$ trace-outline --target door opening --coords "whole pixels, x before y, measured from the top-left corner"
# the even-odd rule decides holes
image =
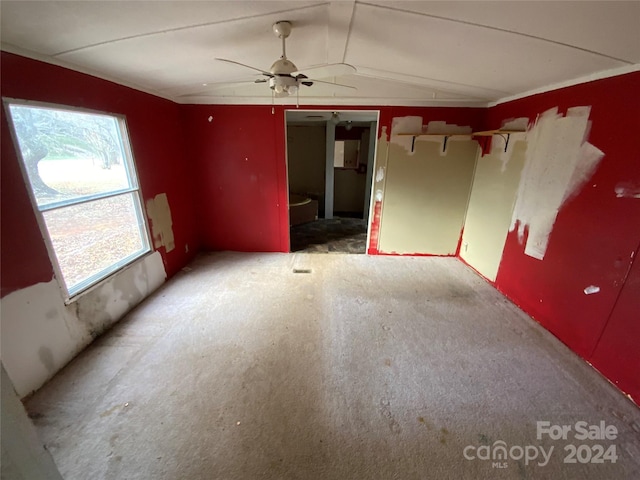
[[[313,111],[291,110],[286,112],[287,173],[289,194],[290,251],[310,253],[365,253],[368,229],[379,111],[370,110],[348,111]]]

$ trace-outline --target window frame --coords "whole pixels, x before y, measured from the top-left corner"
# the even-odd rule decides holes
[[[139,179],[126,117],[126,115],[67,105],[6,97],[1,97],[21,174],[46,248],[66,304],[70,304],[78,298],[95,288],[136,261],[152,253],[152,238]],[[81,196],[73,200],[63,200],[39,205],[28,174],[10,109],[12,105],[17,106],[59,110],[74,113],[80,113],[107,116],[116,120],[123,151],[123,158],[130,187],[95,194]],[[72,289],[67,285],[43,213],[124,195],[130,195],[135,206],[135,211],[142,249],[123,258],[80,282]]]

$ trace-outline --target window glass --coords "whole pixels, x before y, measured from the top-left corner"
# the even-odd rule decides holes
[[[58,260],[59,266],[67,283],[71,285],[77,285],[88,279],[109,269],[113,264],[117,268],[122,260],[133,256],[145,248],[140,233],[143,226],[137,212],[139,208],[134,194],[129,193],[43,212],[45,223]]]
[[[127,172],[126,155],[121,136],[118,119],[111,116],[18,105],[10,105],[11,115],[28,177],[37,202],[40,206],[75,200],[80,198],[134,187]]]
[[[9,101],[8,107],[25,175],[32,192],[36,208],[48,235],[49,245],[55,265],[70,296],[76,294],[150,250],[147,229],[141,206],[137,180],[124,120],[116,116],[39,106]]]

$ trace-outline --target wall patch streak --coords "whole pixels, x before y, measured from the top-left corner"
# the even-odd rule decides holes
[[[529,230],[524,253],[540,260],[544,258],[549,238],[559,210],[563,204],[575,194],[594,172],[604,153],[586,141],[590,127],[589,120],[590,107],[577,107],[569,108],[565,117],[559,114],[557,107],[545,112],[538,117],[534,126],[527,134],[528,147],[526,153],[526,163],[521,177],[510,230],[514,230],[518,223],[518,237],[523,243],[525,227]]]

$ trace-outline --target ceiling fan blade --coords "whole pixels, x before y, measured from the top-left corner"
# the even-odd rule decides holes
[[[313,79],[305,79],[305,82],[302,84],[306,84],[307,82],[320,83],[330,85],[344,89],[357,90],[357,88],[352,86],[341,84],[330,82]]]
[[[254,67],[231,60],[219,58],[215,58],[215,60],[228,63],[237,65],[257,71],[268,77],[273,77],[273,74],[256,67]]]
[[[323,78],[347,75],[356,73],[356,68],[351,65],[343,63],[336,63],[334,64],[327,64],[308,68],[291,74],[292,76],[303,75],[308,77],[312,76],[316,78]]]
[[[254,80],[245,80],[225,82],[218,82],[208,83],[204,86],[210,89],[220,89],[229,88],[237,86],[247,85],[257,83],[264,83],[268,82],[268,79],[259,78]]]

